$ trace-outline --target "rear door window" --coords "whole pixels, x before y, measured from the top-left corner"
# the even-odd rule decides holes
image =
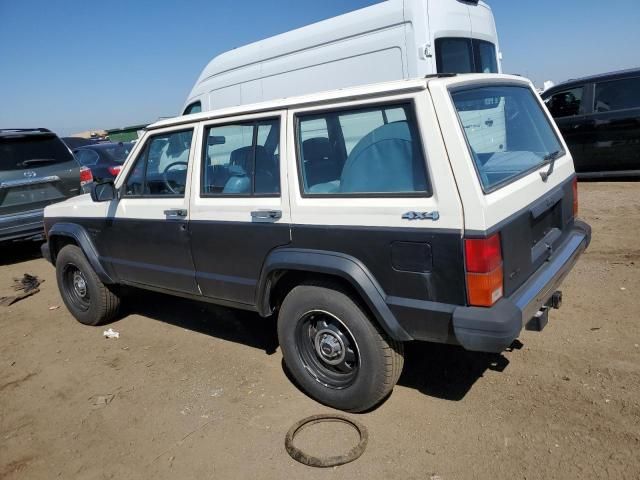
[[[253,122],[211,126],[204,131],[206,140],[201,192],[203,196],[279,196],[280,192],[279,144],[280,136],[280,123],[278,118]]]
[[[559,118],[580,115],[582,112],[583,87],[579,87],[560,92],[555,94],[546,100],[545,102],[550,112],[554,118]]]
[[[640,77],[604,82],[596,84],[595,95],[595,112],[608,112],[612,111],[636,108],[640,108]]]
[[[53,134],[40,134],[26,135],[21,135],[0,137],[0,171],[5,171],[29,169],[29,170],[50,165],[74,161],[74,157],[66,146],[58,137]]]

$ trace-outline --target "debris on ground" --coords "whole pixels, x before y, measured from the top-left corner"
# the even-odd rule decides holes
[[[92,400],[92,404],[94,408],[100,408],[108,405],[114,399],[115,395],[113,394],[108,394],[104,395],[95,395],[89,399]]]
[[[39,286],[45,281],[40,279],[36,276],[25,273],[22,278],[14,278],[14,284],[12,287],[14,291],[22,293],[12,296],[0,297],[0,306],[4,306],[7,307],[15,303],[39,292]]]
[[[103,332],[104,337],[108,339],[119,339],[120,335],[119,332],[114,331],[111,327],[109,330]]]
[[[219,397],[223,395],[224,391],[224,389],[220,388],[216,389],[211,390],[210,396],[213,397]]]
[[[50,306],[48,309],[51,311],[59,309],[61,307],[58,305],[53,305],[55,306]]]
[[[288,454],[295,460],[305,465],[318,468],[324,468],[340,466],[357,460],[364,452],[368,443],[368,432],[365,426],[354,420],[342,415],[336,414],[322,414],[308,417],[294,424],[287,433],[285,439],[285,448]],[[360,438],[358,444],[350,450],[342,455],[326,457],[317,457],[304,452],[294,445],[294,440],[297,434],[306,427],[325,422],[338,423],[342,423],[352,427],[358,433]]]

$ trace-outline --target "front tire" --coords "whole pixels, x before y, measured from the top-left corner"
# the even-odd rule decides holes
[[[403,344],[394,341],[373,324],[365,312],[351,296],[340,290],[327,285],[301,285],[294,288],[286,297],[281,307],[278,320],[278,335],[286,366],[300,386],[309,396],[324,404],[337,409],[354,412],[365,411],[375,406],[391,392],[401,374],[403,363]]]
[[[114,319],[117,314],[120,304],[120,299],[101,282],[80,248],[74,245],[66,245],[58,254],[56,260],[56,275],[59,291],[66,306],[72,315],[82,324],[93,326],[104,324]]]

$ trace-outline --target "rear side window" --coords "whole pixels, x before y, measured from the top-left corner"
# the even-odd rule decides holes
[[[611,111],[635,108],[640,108],[640,77],[599,83],[596,85],[595,96],[595,112],[607,112]]]
[[[202,110],[201,103],[202,102],[198,101],[193,103],[188,106],[187,107],[184,112],[183,115],[187,115],[191,114],[200,113]]]
[[[280,122],[276,119],[253,122],[213,126],[206,129],[205,134],[206,143],[202,179],[202,196],[250,196],[254,195],[269,196],[276,196],[280,195],[279,150]]]
[[[305,114],[297,116],[297,135],[302,192],[306,195],[344,196],[355,195],[380,196],[409,195],[429,195],[425,161],[413,110],[411,104],[404,104],[325,112],[318,114]]]
[[[550,97],[545,102],[550,112],[554,118],[559,118],[578,115],[582,113],[583,86],[557,93]]]
[[[0,171],[5,171],[29,169],[44,167],[55,164],[74,161],[74,157],[64,143],[56,136],[52,134],[36,134],[32,135],[17,135],[14,137],[0,137]]]
[[[481,40],[461,37],[447,37],[435,39],[437,69],[439,73],[498,73],[498,66],[496,48],[493,43]]]

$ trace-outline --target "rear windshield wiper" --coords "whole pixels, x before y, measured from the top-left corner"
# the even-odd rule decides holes
[[[540,172],[543,182],[546,182],[551,174],[553,173],[556,160],[564,154],[564,150],[558,150],[547,155],[543,158],[544,163],[550,162],[549,169],[545,172]]]
[[[20,167],[26,167],[35,164],[41,164],[56,163],[59,161],[58,160],[51,158],[34,158],[36,159],[31,159],[25,160],[17,165]]]

